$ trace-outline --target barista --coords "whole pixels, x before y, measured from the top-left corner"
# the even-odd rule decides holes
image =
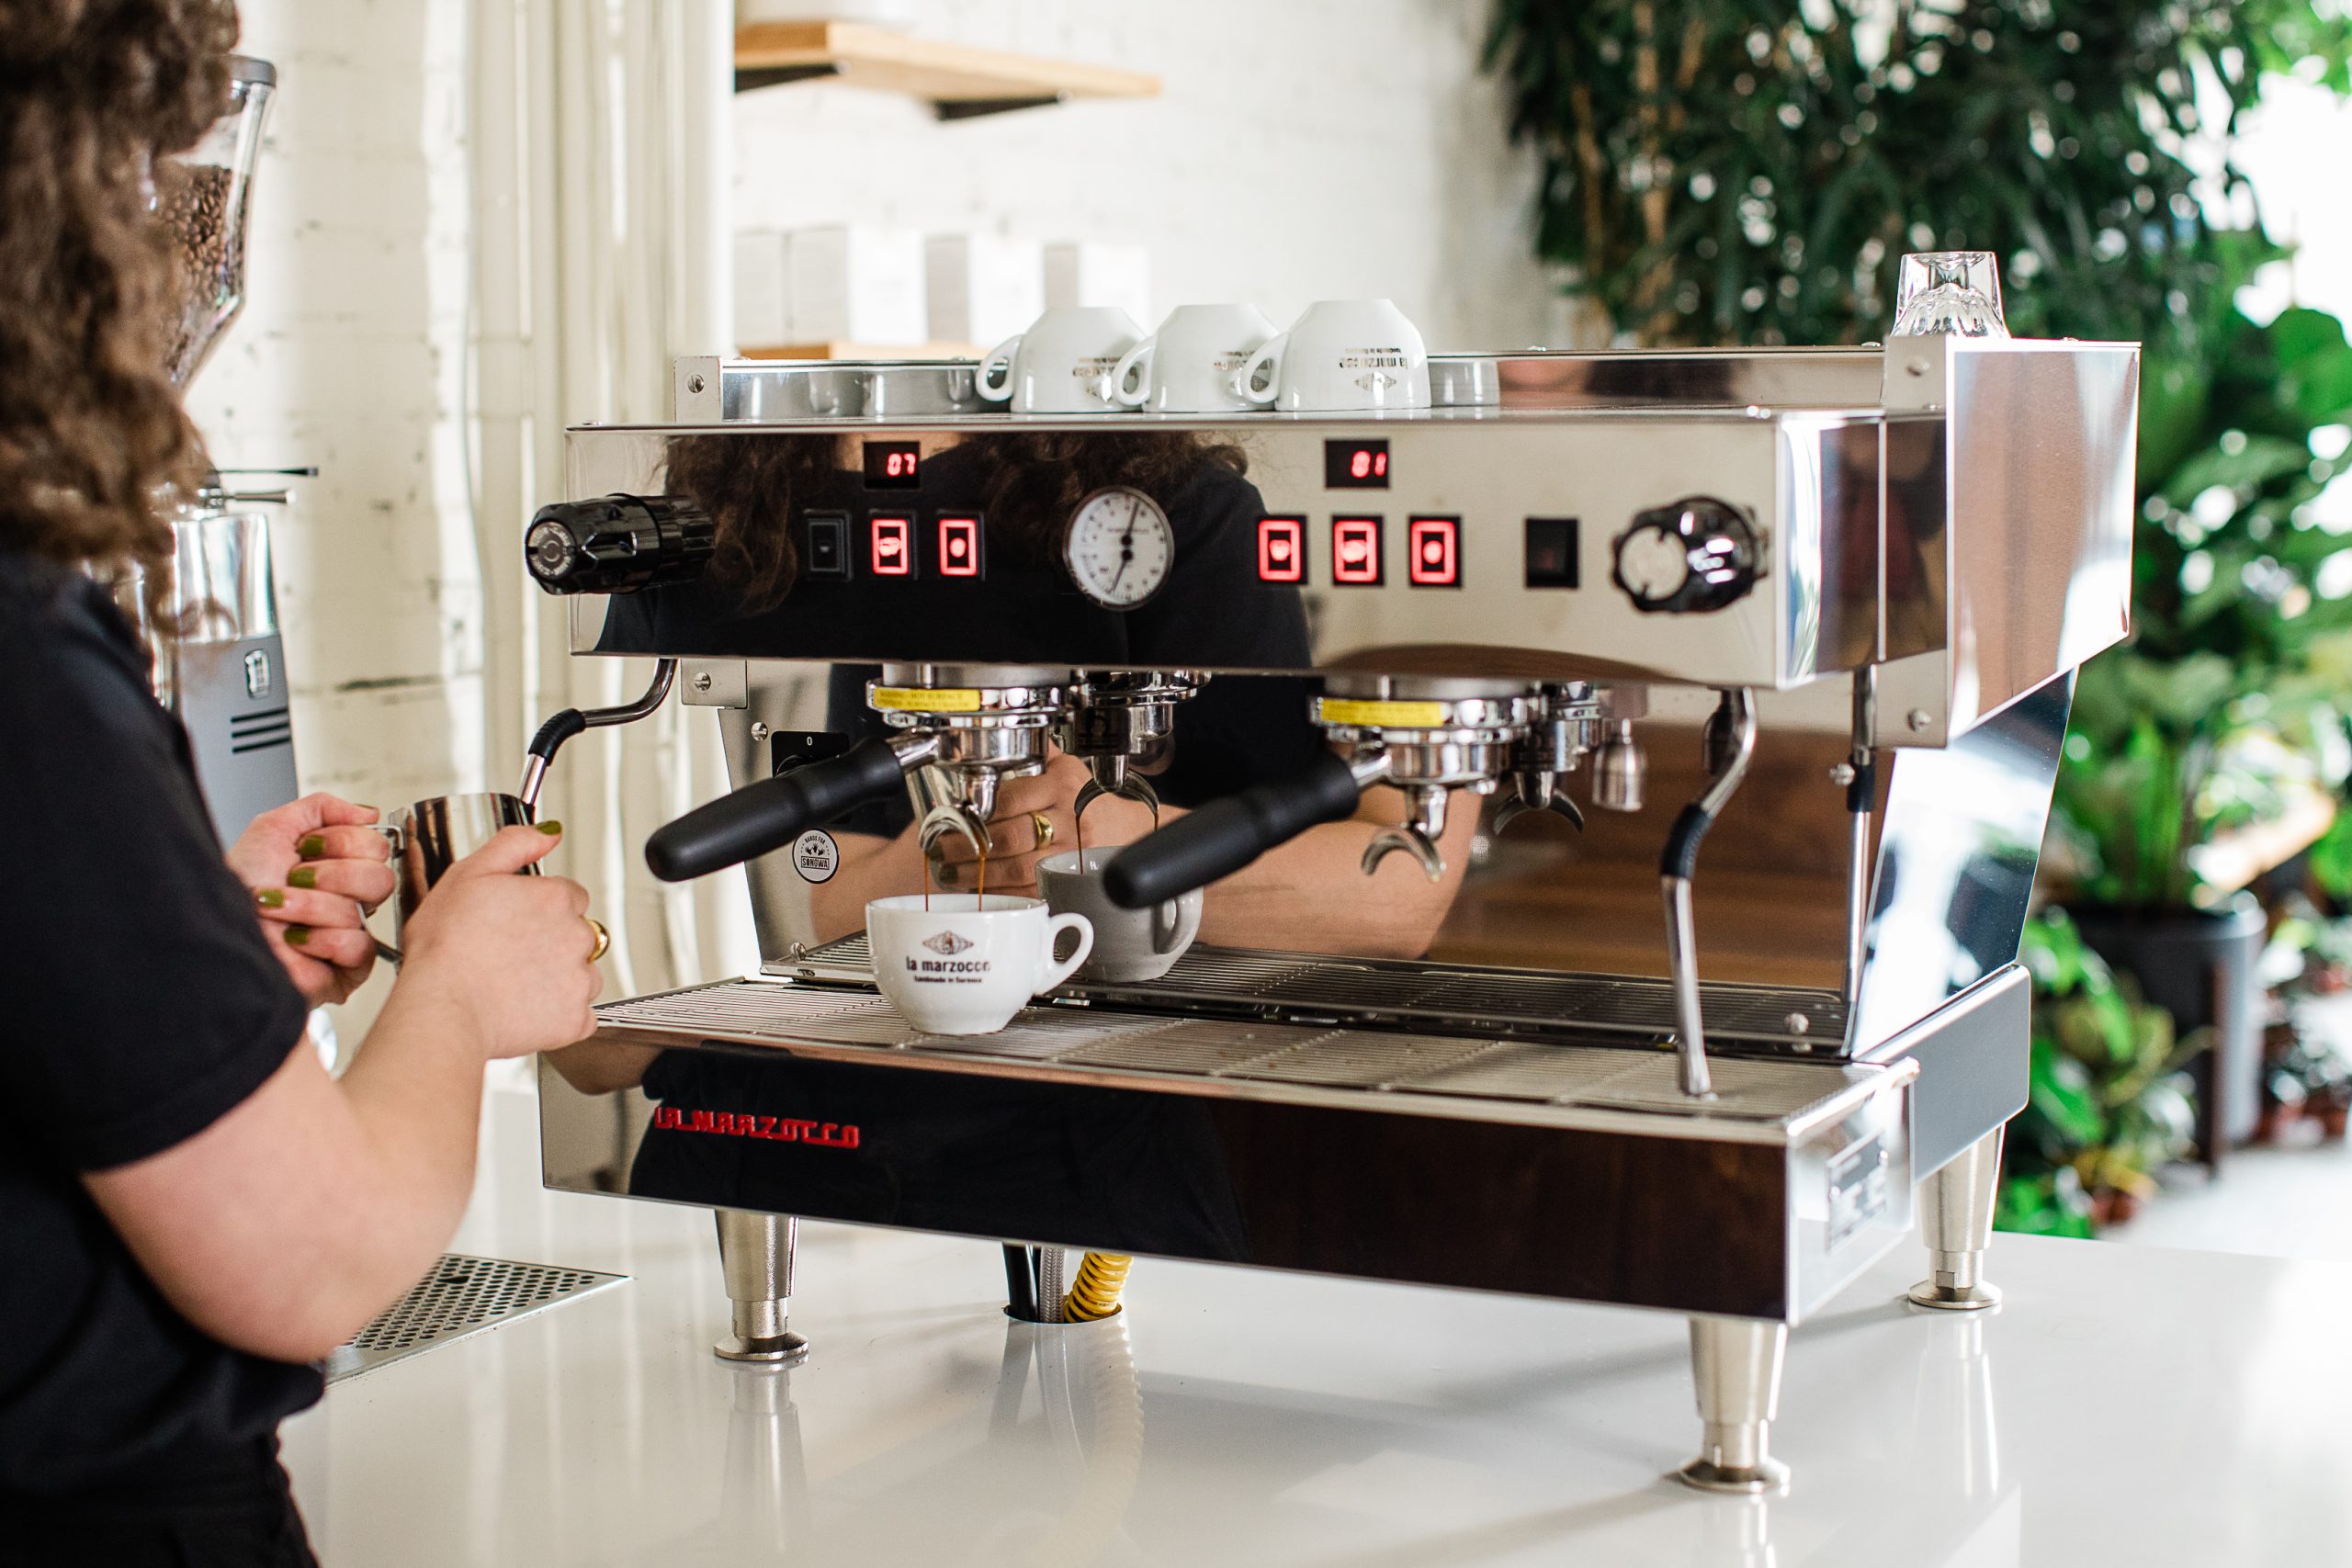
[[[987,518],[987,589],[935,578],[794,594],[799,570],[792,518],[832,507],[856,516],[872,502],[836,438],[784,434],[679,438],[671,444],[668,488],[699,501],[718,525],[714,566],[702,582],[615,600],[603,640],[609,647],[784,658],[870,647],[893,658],[1121,668],[1211,667],[1281,671],[1312,667],[1306,608],[1297,592],[1258,581],[1254,533],[1264,508],[1240,448],[1188,433],[1146,430],[1072,437],[1054,432],[977,435],[925,452],[920,490],[891,498],[925,516],[969,509]],[[1403,857],[1390,857],[1368,878],[1358,861],[1375,831],[1405,818],[1400,792],[1372,789],[1354,819],[1316,827],[1209,891],[1201,939],[1228,945],[1416,958],[1427,951],[1458,888],[1477,813],[1454,813],[1442,844],[1449,873],[1434,885]],[[1165,823],[1193,806],[1301,772],[1325,742],[1306,716],[1309,684],[1301,675],[1224,675],[1176,707],[1172,748],[1154,780]],[[1164,586],[1140,607],[1114,613],[1074,592],[1059,559],[1062,525],[1086,494],[1113,484],[1139,490],[1158,502],[1175,531],[1173,564]],[[909,801],[900,797],[869,806],[835,825],[842,852],[839,871],[809,892],[819,942],[861,930],[869,899],[921,891],[926,873]],[[1080,843],[1075,801],[1089,774],[1080,761],[1056,751],[1043,775],[1005,781],[998,794],[986,879],[988,890],[1033,895],[1038,860]],[[876,666],[836,665],[830,680],[827,728],[852,735],[888,733],[863,696]],[[1129,843],[1153,828],[1148,809],[1119,796],[1090,804],[1082,828],[1087,847]],[[982,874],[967,841],[950,834],[933,847],[935,885],[968,892]]]
[[[347,998],[373,964],[360,913],[393,886],[372,811],[319,795],[260,818],[224,856],[199,798],[185,736],[150,695],[145,652],[93,577],[142,566],[152,610],[166,604],[174,546],[160,498],[201,479],[203,454],[162,367],[170,266],[144,185],[153,158],[192,143],[225,109],[236,16],[225,0],[145,0],[145,4],[12,6],[0,30],[0,1564],[308,1564],[313,1561],[276,1454],[277,1421],[320,1397],[322,1359],[422,1276],[451,1235],[469,1190],[485,1061],[567,1044],[591,1029],[593,932],[577,883],[512,875],[555,846],[555,828],[510,829],[447,875],[407,928],[407,964],[349,1073],[332,1079],[304,1036],[310,1009]]]

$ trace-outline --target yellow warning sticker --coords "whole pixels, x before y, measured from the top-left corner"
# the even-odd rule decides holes
[[[1446,721],[1444,704],[1432,701],[1385,701],[1324,698],[1319,707],[1319,717],[1324,723],[1382,728],[1425,728],[1442,727]]]
[[[981,710],[981,692],[977,688],[900,688],[876,686],[869,690],[868,704],[876,710],[937,713],[972,713]]]

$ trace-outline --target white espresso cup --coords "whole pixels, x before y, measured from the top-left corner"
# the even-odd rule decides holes
[[[1118,851],[1108,847],[1058,852],[1037,863],[1038,889],[1053,912],[1082,914],[1090,922],[1095,938],[1091,958],[1078,971],[1081,978],[1128,983],[1158,979],[1168,972],[1197,938],[1204,897],[1197,888],[1143,909],[1124,909],[1113,902],[1102,885],[1102,868]]]
[[[1257,406],[1236,392],[1233,378],[1261,345],[1276,333],[1272,322],[1254,306],[1244,304],[1182,305],[1170,312],[1152,335],[1142,340],[1119,361],[1111,377],[1112,396],[1121,404],[1158,412],[1209,412],[1248,411]]]
[[[1112,373],[1142,336],[1132,318],[1116,307],[1067,307],[1046,310],[1023,332],[994,346],[979,362],[975,388],[984,400],[1009,403],[1016,412],[1117,412],[1121,407],[1111,396]]]
[[[1310,306],[1290,330],[1264,343],[1233,378],[1232,391],[1251,406],[1271,406],[1282,412],[1426,408],[1430,401],[1427,351],[1418,328],[1387,299],[1321,300]]]
[[[925,1032],[943,1035],[982,1035],[1001,1030],[1035,995],[1062,984],[1085,963],[1094,944],[1091,925],[1081,914],[1051,915],[1042,899],[1007,895],[954,895],[908,896],[872,900],[866,907],[867,938],[877,986],[903,1017]],[[1066,961],[1055,958],[1056,942],[1065,931],[1078,934],[1076,949]]]

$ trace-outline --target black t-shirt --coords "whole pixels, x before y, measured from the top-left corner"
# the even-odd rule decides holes
[[[82,577],[0,547],[0,1506],[35,1497],[215,1495],[237,1484],[275,1484],[275,1427],[322,1393],[318,1371],[246,1356],[218,1344],[182,1317],[146,1277],[81,1183],[81,1175],[160,1154],[204,1130],[251,1095],[301,1042],[307,1007],[263,941],[248,894],[226,867],[198,793],[184,733],[151,697],[141,649],[102,591]]]

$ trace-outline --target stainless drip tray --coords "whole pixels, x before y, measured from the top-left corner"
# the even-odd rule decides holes
[[[905,1021],[887,1000],[873,993],[763,978],[741,980],[608,1004],[597,1010],[605,1029],[620,1036],[799,1048],[808,1054],[853,1060],[873,1052],[933,1066],[990,1063],[994,1071],[1114,1082],[1132,1077],[1208,1093],[1204,1079],[1261,1098],[1286,1098],[1293,1092],[1391,1098],[1394,1108],[1430,1111],[1476,1100],[1519,1115],[1538,1107],[1626,1111],[1732,1123],[1792,1123],[1859,1089],[1884,1082],[1888,1069],[1793,1060],[1722,1058],[1713,1063],[1716,1096],[1701,1101],[1679,1093],[1672,1053],[1603,1035],[1588,1036],[1586,1043],[1555,1043],[1476,1033],[1403,1032],[1131,1011],[1102,1006],[1032,1006],[995,1035],[929,1036]]]
[[[1662,979],[1355,959],[1216,948],[1195,944],[1160,980],[1133,985],[1073,982],[1057,995],[1157,1011],[1389,1025],[1430,1024],[1451,1035],[1469,1032],[1545,1038],[1588,1037],[1596,1031],[1635,1036],[1639,1043],[1664,1044],[1675,1038],[1672,987]],[[1833,1052],[1843,1046],[1847,1010],[1840,995],[1818,990],[1716,983],[1701,987],[1709,1040],[1773,1046],[1804,1045]],[[807,953],[797,960],[771,962],[765,972],[787,977],[865,982],[871,975],[866,941],[862,932]]]

